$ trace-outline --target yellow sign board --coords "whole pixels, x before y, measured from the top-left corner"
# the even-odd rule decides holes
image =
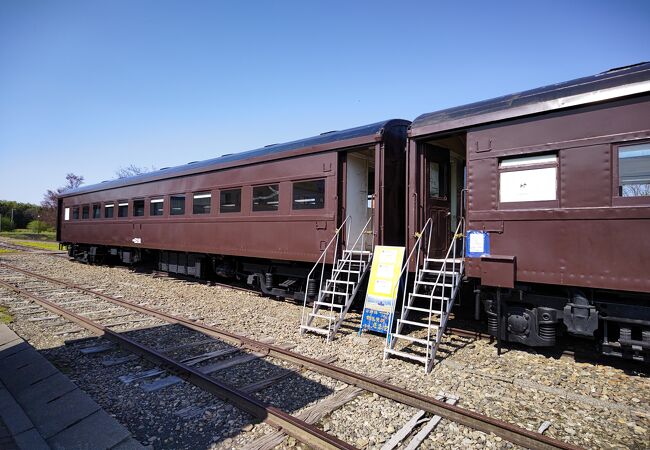
[[[376,246],[375,248],[362,320],[361,329],[384,333],[388,333],[390,315],[394,308],[397,294],[405,247],[389,246]]]

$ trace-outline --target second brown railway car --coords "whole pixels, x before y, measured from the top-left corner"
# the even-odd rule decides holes
[[[199,277],[211,273],[224,277],[244,279],[267,294],[303,299],[305,277],[344,217],[350,216],[351,234],[357,233],[372,215],[374,244],[402,244],[404,237],[403,220],[393,212],[404,210],[404,150],[408,120],[391,120],[346,130],[324,133],[315,137],[161,170],[143,175],[86,186],[64,193],[59,200],[58,241],[68,245],[71,256],[83,261],[98,262],[108,258],[118,258],[127,263],[137,262],[145,257],[154,258],[161,270]]]
[[[487,233],[490,245],[488,254],[466,259],[466,294],[475,295],[477,310],[481,301],[491,334],[506,340],[536,346],[553,346],[559,333],[600,339],[605,353],[641,359],[650,357],[650,64],[645,63],[512,95],[423,115],[415,119],[409,131],[407,228],[410,246],[427,219],[433,219],[433,247],[439,258],[446,251],[459,217],[466,217],[466,229]],[[461,202],[465,188],[467,195],[466,205]]]

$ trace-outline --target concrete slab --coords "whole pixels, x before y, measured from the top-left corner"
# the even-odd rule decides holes
[[[79,388],[60,372],[57,372],[52,375],[43,379],[16,393],[15,397],[18,402],[22,404],[46,404],[68,393]]]
[[[43,401],[27,404],[21,404],[27,414],[31,419],[37,429],[46,440],[68,427],[89,416],[100,409],[99,405],[92,400],[81,389],[77,389],[49,402]]]
[[[18,448],[22,450],[51,450],[51,448],[37,431],[37,430],[33,428],[29,430],[14,436],[12,436]]]
[[[107,413],[96,403],[34,349],[20,339],[4,325],[0,325],[0,341],[4,340],[5,351],[0,353],[0,426],[0,449],[6,442],[20,449],[30,450],[51,449],[105,449],[128,450],[145,448],[132,438],[128,430]]]
[[[24,389],[28,389],[34,383],[58,372],[58,370],[41,355],[34,350],[25,350],[0,361],[0,379],[14,396]]]
[[[16,339],[21,339],[8,327],[3,327],[1,328],[0,329],[0,344],[4,344],[8,342],[12,341]]]
[[[47,439],[47,443],[54,449],[58,448],[63,449],[109,449],[117,445],[130,437],[129,431],[121,425],[112,417],[102,410],[99,410],[88,417],[53,436]]]
[[[9,391],[3,387],[0,390],[0,417],[11,434],[13,436],[33,428],[32,422],[19,405]]]
[[[20,339],[16,339],[18,340],[11,341],[4,344],[0,345],[0,361],[14,354],[32,347]]]

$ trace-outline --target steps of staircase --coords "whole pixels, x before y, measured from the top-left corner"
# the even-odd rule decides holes
[[[437,269],[421,269],[420,272],[435,274],[442,274],[448,276],[458,276],[460,272],[456,271],[445,271]]]
[[[344,305],[334,303],[318,301],[315,301],[314,303],[315,305],[324,306],[341,309],[345,308],[344,307]]]
[[[430,325],[427,323],[418,322],[407,320],[401,319],[397,319],[398,323],[400,323],[419,327],[424,328],[429,328],[433,330],[437,330],[439,327],[437,324],[433,323]]]
[[[424,345],[433,346],[435,341],[429,341],[425,339],[418,338],[407,335],[406,335],[395,333],[391,334],[391,338],[396,338],[403,339]]]
[[[451,258],[447,259],[441,258],[425,258],[426,262],[444,263],[445,261],[448,263],[460,263],[464,261],[464,258]]]
[[[425,308],[410,306],[409,307],[407,304],[406,309],[414,311],[423,312],[434,314],[438,315],[438,311],[427,309],[429,308]]]
[[[421,298],[425,298],[428,299],[432,298],[435,300],[449,300],[449,297],[443,296],[433,296],[426,294],[413,293],[409,293],[409,297],[410,296]]]
[[[361,273],[361,271],[355,270],[340,269],[336,269],[332,272],[335,273],[348,273],[357,274],[357,275]]]
[[[310,318],[311,317],[320,318],[330,321],[328,320],[336,320],[338,316],[334,315],[326,315],[315,313],[309,313]]]
[[[337,295],[347,297],[349,294],[345,292],[340,292],[328,290],[322,290],[321,293],[326,294]]]
[[[321,328],[304,325],[302,325],[299,327],[303,330],[311,331],[316,333],[325,335],[329,335],[329,330]]]
[[[363,250],[344,250],[344,254],[366,255],[371,255],[372,253],[371,251]]]
[[[418,284],[430,286],[447,287],[454,287],[455,285],[451,283],[439,283],[426,281],[418,280],[415,282]]]
[[[327,280],[328,283],[340,284],[344,284],[353,285],[357,282],[352,281],[338,280],[332,279]]]
[[[425,356],[421,356],[406,352],[404,352],[388,348],[384,348],[384,353],[387,353],[395,355],[414,360],[419,361],[423,363],[427,363],[427,359]]]

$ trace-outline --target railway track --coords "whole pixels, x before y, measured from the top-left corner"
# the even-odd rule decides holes
[[[115,342],[122,347],[149,360],[191,383],[233,404],[238,408],[315,448],[354,448],[348,444],[310,424],[283,411],[260,401],[251,395],[250,390],[237,388],[211,377],[201,365],[194,364],[193,360],[181,360],[125,335],[124,331],[132,328],[137,324],[138,328],[173,324],[198,333],[204,337],[215,338],[220,342],[256,358],[271,357],[296,366],[296,371],[303,370],[313,371],[403,404],[417,408],[486,433],[492,433],[515,444],[534,449],[573,449],[577,447],[487,416],[412,391],[338,367],[328,362],[304,356],[277,345],[256,340],[127,301],[78,285],[40,275],[8,264],[0,263],[0,285],[25,297],[56,316],[34,317],[44,320],[60,320],[59,316],[65,319],[60,326],[74,324],[77,328],[67,331],[86,330]],[[68,300],[72,292],[75,300]]]

